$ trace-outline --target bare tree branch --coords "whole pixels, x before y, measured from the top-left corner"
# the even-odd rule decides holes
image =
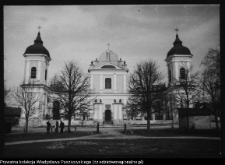
[[[147,123],[148,121],[147,127],[148,132],[150,128],[150,117],[153,112],[154,114],[154,111],[152,111],[152,107],[154,103],[155,100],[159,99],[155,91],[152,87],[159,84],[163,77],[161,72],[158,71],[158,65],[154,62],[149,60],[148,62],[142,62],[137,64],[135,70],[133,71],[135,72],[130,75],[129,88],[129,92],[131,95],[128,100],[127,109],[127,114],[133,117],[138,114],[141,113],[147,113]]]
[[[206,95],[208,96],[205,96],[205,94],[203,99],[209,101],[210,104],[212,104],[213,110],[215,115],[216,127],[218,129],[219,129],[218,122],[218,116],[220,112],[221,108],[220,110],[219,104],[221,103],[221,97],[220,90],[221,92],[220,73],[220,52],[219,48],[218,50],[210,48],[208,52],[204,58],[201,63],[201,66],[203,66],[203,69],[201,81],[201,88]]]
[[[38,113],[40,109],[39,106],[35,105],[39,102],[39,98],[40,94],[36,92],[33,91],[34,87],[35,88],[34,84],[30,83],[28,84],[23,84],[18,87],[14,89],[13,89],[12,93],[12,97],[14,97],[17,102],[19,105],[19,106],[23,108],[25,115],[25,119],[26,123],[25,128],[26,134],[28,131],[28,122],[36,116],[34,115]]]
[[[68,124],[68,132],[70,132],[71,121],[71,117],[74,116],[80,115],[86,113],[91,110],[92,110],[91,103],[94,99],[90,99],[90,93],[91,91],[89,87],[90,87],[89,80],[90,80],[89,76],[85,75],[81,70],[77,63],[73,61],[72,61],[65,63],[63,70],[59,73],[61,74],[56,75],[51,79],[50,84],[50,89],[57,94],[57,99],[60,103],[61,109],[64,111],[60,114],[66,116],[67,116],[69,121]]]

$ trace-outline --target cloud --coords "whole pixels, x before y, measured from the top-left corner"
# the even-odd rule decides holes
[[[4,36],[4,54],[7,58],[7,62],[4,67],[5,71],[5,76],[8,80],[8,84],[13,84],[22,80],[24,75],[24,58],[22,55],[27,47],[32,44],[37,35],[38,31],[37,27],[41,25],[41,36],[45,46],[49,51],[52,58],[50,65],[49,78],[61,69],[65,61],[75,59],[80,63],[83,70],[86,72],[91,61],[99,57],[107,48],[107,43],[110,43],[110,49],[126,62],[131,73],[136,62],[143,60],[155,59],[160,66],[161,70],[166,72],[166,64],[165,59],[168,51],[172,48],[175,37],[175,28],[179,28],[179,38],[183,41],[183,45],[188,47],[193,54],[193,62],[196,67],[207,51],[209,47],[213,47],[219,44],[219,5],[120,5],[83,5],[81,6],[4,6]],[[18,69],[14,72],[13,67]]]

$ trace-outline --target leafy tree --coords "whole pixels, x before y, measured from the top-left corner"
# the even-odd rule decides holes
[[[138,63],[134,71],[135,72],[130,75],[129,88],[129,92],[131,95],[128,101],[128,103],[127,108],[133,112],[139,112],[147,114],[147,131],[151,130],[150,129],[150,119],[152,112],[153,114],[152,108],[154,101],[158,99],[157,94],[154,89],[154,85],[158,84],[162,79],[163,78],[162,73],[158,71],[159,66],[154,62],[150,60],[146,62],[144,62]]]
[[[40,108],[37,106],[37,102],[38,104],[40,94],[38,92],[34,92],[33,90],[35,86],[31,83],[27,84],[24,84],[24,83],[12,91],[12,95],[20,107],[24,110],[25,116],[25,133],[28,133],[28,125],[29,121],[35,117],[35,113],[36,115],[38,113]]]
[[[216,126],[217,130],[219,128],[218,123],[218,112],[220,109],[218,105],[220,104],[221,95],[220,94],[221,87],[220,80],[220,50],[211,49],[210,48],[208,52],[202,61],[201,64],[204,68],[203,69],[201,81],[202,85],[202,91],[206,93],[208,97],[203,98],[210,103],[212,104],[213,109],[215,116]]]
[[[89,76],[84,75],[77,63],[73,61],[72,61],[65,63],[63,70],[58,74],[57,74],[51,79],[50,84],[50,89],[57,95],[56,97],[60,104],[60,108],[64,111],[61,114],[61,116],[66,116],[68,119],[68,132],[72,132],[70,131],[71,123],[71,117],[79,115],[91,110],[91,106],[90,104],[92,100],[93,99],[88,99],[90,96],[90,91],[91,93],[89,86],[90,86],[89,81]]]
[[[173,88],[175,89],[175,93],[174,94],[179,104],[180,102],[180,107],[183,108],[190,108],[190,106],[195,100],[197,95],[198,96],[200,94],[201,90],[199,85],[200,81],[199,72],[197,72],[193,73],[193,67],[192,67],[185,69],[184,75],[182,78],[180,75],[179,79],[174,81]],[[187,124],[187,129],[189,129],[189,120],[188,116],[186,116]]]

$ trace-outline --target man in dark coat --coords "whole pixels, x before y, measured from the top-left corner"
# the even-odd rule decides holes
[[[51,125],[49,121],[45,124],[47,124],[47,133],[49,133]]]
[[[61,120],[60,122],[60,133],[63,133],[64,125],[64,124]]]
[[[58,129],[59,125],[57,120],[56,122],[55,129],[55,133],[58,133]]]

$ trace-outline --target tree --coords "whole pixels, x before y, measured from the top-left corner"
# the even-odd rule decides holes
[[[30,84],[24,84],[24,83],[12,91],[12,95],[21,108],[23,108],[25,115],[25,133],[28,133],[28,124],[30,120],[34,118],[34,116],[38,111],[39,113],[39,106],[37,106],[37,104],[39,100],[39,93],[33,91],[34,87],[35,87],[34,84],[28,83]]]
[[[201,81],[202,85],[202,90],[209,96],[204,98],[207,101],[212,104],[213,110],[215,117],[216,125],[216,129],[218,129],[219,128],[218,123],[218,112],[219,108],[218,106],[220,103],[220,97],[221,99],[220,90],[221,89],[220,82],[220,51],[218,50],[213,49],[209,49],[208,53],[206,55],[202,61],[201,64],[204,68],[203,69]]]
[[[6,81],[4,78],[4,107],[6,107],[6,102],[8,94],[9,96],[10,91],[11,90],[7,88],[6,85]],[[2,56],[4,56],[4,60],[6,60],[5,55]]]
[[[180,104],[180,107],[183,108],[190,108],[190,105],[193,104],[194,101],[201,91],[199,87],[200,87],[199,85],[200,81],[199,72],[192,73],[193,68],[192,66],[189,68],[185,69],[185,71],[183,77],[180,75],[179,79],[174,81],[173,88],[174,86],[176,99]],[[189,128],[189,120],[188,116],[186,116],[187,124],[187,131]]]
[[[158,84],[162,79],[163,78],[162,73],[158,71],[158,67],[160,67],[156,64],[157,63],[150,60],[146,62],[144,62],[138,63],[134,71],[135,72],[130,75],[129,88],[129,92],[131,95],[128,102],[128,106],[127,106],[130,110],[143,113],[147,113],[147,131],[151,130],[150,129],[150,119],[152,112],[152,107],[153,103],[157,98],[158,100],[157,95],[154,89],[154,85]]]
[[[126,111],[127,116],[132,120],[135,118],[133,117],[137,117],[139,113],[140,113],[142,112],[141,107],[142,103],[141,105],[140,98],[130,97],[129,97],[127,102]]]
[[[177,113],[177,108],[176,103],[177,105],[176,97],[175,93],[172,91],[168,90],[165,94],[165,97],[164,95],[166,102],[166,104],[165,104],[169,110],[172,115],[171,114],[172,120],[171,126],[172,130],[174,129],[174,117]]]
[[[88,99],[90,96],[90,91],[91,93],[89,86],[90,86],[89,81],[89,76],[85,76],[76,62],[72,61],[65,63],[63,70],[58,74],[57,74],[51,79],[50,84],[50,88],[57,96],[57,98],[60,104],[60,108],[64,111],[60,115],[65,116],[68,118],[68,132],[72,132],[70,131],[71,123],[71,117],[74,116],[82,114],[90,110],[91,110],[91,108],[90,104],[92,100],[93,99]]]
[[[169,101],[168,92],[164,90],[166,90],[166,87],[164,86],[162,86],[161,90],[157,91],[156,90],[153,96],[155,97],[155,101],[154,99],[152,106],[153,105],[152,113],[159,114],[161,116],[162,116],[167,113],[169,112],[168,105]]]
[[[10,89],[7,89],[5,82],[6,83],[5,79],[4,81],[4,106],[6,106],[6,100],[10,92]]]

